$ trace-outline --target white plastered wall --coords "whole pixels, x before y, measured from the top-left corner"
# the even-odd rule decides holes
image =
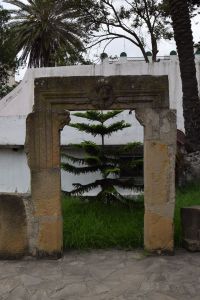
[[[157,76],[164,75],[168,75],[169,81],[170,108],[177,109],[177,124],[179,129],[184,130],[184,125],[182,107],[182,89],[179,69],[179,65],[177,56],[172,56],[167,60],[162,60],[157,63],[146,63],[142,61],[128,61],[123,58],[117,62],[111,63],[107,61],[100,65],[80,66],[74,66],[51,68],[31,69],[27,71],[23,80],[14,90],[0,101],[0,147],[5,147],[0,150],[0,192],[14,192],[25,193],[30,191],[30,174],[25,154],[23,149],[16,151],[14,146],[20,146],[24,145],[25,137],[25,125],[26,117],[32,110],[34,98],[34,79],[40,77],[87,76],[92,76],[131,75],[153,75]],[[131,123],[132,127],[127,129],[120,133],[115,134],[105,142],[108,144],[117,144],[129,142],[130,140],[139,141],[143,141],[143,130],[135,118],[134,112],[130,115],[128,111],[124,111],[117,120],[123,119],[127,122]],[[80,134],[76,130],[66,126],[63,131],[61,137],[61,142],[64,146],[70,143],[77,143],[85,139],[91,139],[88,135]],[[75,178],[67,173],[62,172],[62,188],[70,190]],[[196,55],[197,78],[200,79],[200,58]],[[88,183],[92,179],[94,174],[90,174],[87,178]],[[76,118],[72,117],[72,122],[77,122]],[[14,149],[10,148],[11,144]]]
[[[169,60],[162,60],[156,63],[146,63],[143,61],[130,61],[125,59],[110,63],[106,59],[101,65],[94,65],[82,66],[84,65],[49,68],[29,69],[26,73],[22,82],[9,94],[0,101],[0,116],[9,116],[26,115],[31,112],[34,100],[34,79],[41,77],[55,77],[78,76],[101,76],[124,75],[152,75],[157,76],[164,75],[168,75],[169,79],[170,108],[178,110],[178,128],[183,130],[184,129],[182,113],[182,91],[179,70],[179,65],[177,56],[170,56]],[[197,57],[197,68],[199,73],[199,61]]]

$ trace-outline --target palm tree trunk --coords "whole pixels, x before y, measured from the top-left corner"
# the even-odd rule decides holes
[[[193,39],[190,18],[187,0],[169,0],[171,17],[172,17],[173,26],[175,39],[179,58],[182,83],[183,99],[183,112],[185,123],[185,129],[187,145],[189,146],[189,151],[193,151],[200,150],[200,103],[198,95],[198,87],[196,75],[195,58],[194,60]]]

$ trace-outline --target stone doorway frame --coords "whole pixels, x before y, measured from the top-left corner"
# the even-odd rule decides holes
[[[27,122],[26,143],[25,147],[31,174],[31,196],[33,208],[33,219],[32,238],[28,240],[31,254],[38,257],[52,257],[59,258],[62,254],[63,248],[61,198],[60,159],[60,132],[70,121],[69,111],[91,110],[98,109],[106,110],[119,109],[135,110],[137,119],[144,128],[144,182],[145,188],[144,192],[145,204],[144,229],[144,245],[146,250],[161,253],[166,252],[172,253],[174,248],[173,235],[173,224],[175,197],[175,165],[176,143],[176,112],[169,108],[168,76],[149,76],[112,76],[108,77],[98,76],[62,77],[39,78],[35,79],[35,89],[34,108],[32,113],[28,115]]]

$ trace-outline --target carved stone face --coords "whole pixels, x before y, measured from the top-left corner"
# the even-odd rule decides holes
[[[98,98],[104,101],[111,99],[109,98],[112,97],[112,87],[110,85],[104,84],[106,85],[102,85],[98,87],[97,86],[97,90]]]
[[[93,101],[93,105],[98,108],[101,109],[109,108],[113,102],[114,98],[113,94],[113,90],[112,86],[106,83],[100,83],[96,88],[96,95],[97,99]]]

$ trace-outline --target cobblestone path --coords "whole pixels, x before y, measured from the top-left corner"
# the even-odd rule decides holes
[[[95,251],[81,252],[75,251],[67,252],[63,258],[57,261],[37,260],[27,258],[20,261],[0,261],[0,299],[17,300],[46,300],[50,299],[77,300],[165,300],[173,300],[177,299],[184,300],[200,300],[200,253],[189,253],[182,250],[177,251],[175,256],[145,256],[143,252],[122,251],[114,250],[93,250]]]

